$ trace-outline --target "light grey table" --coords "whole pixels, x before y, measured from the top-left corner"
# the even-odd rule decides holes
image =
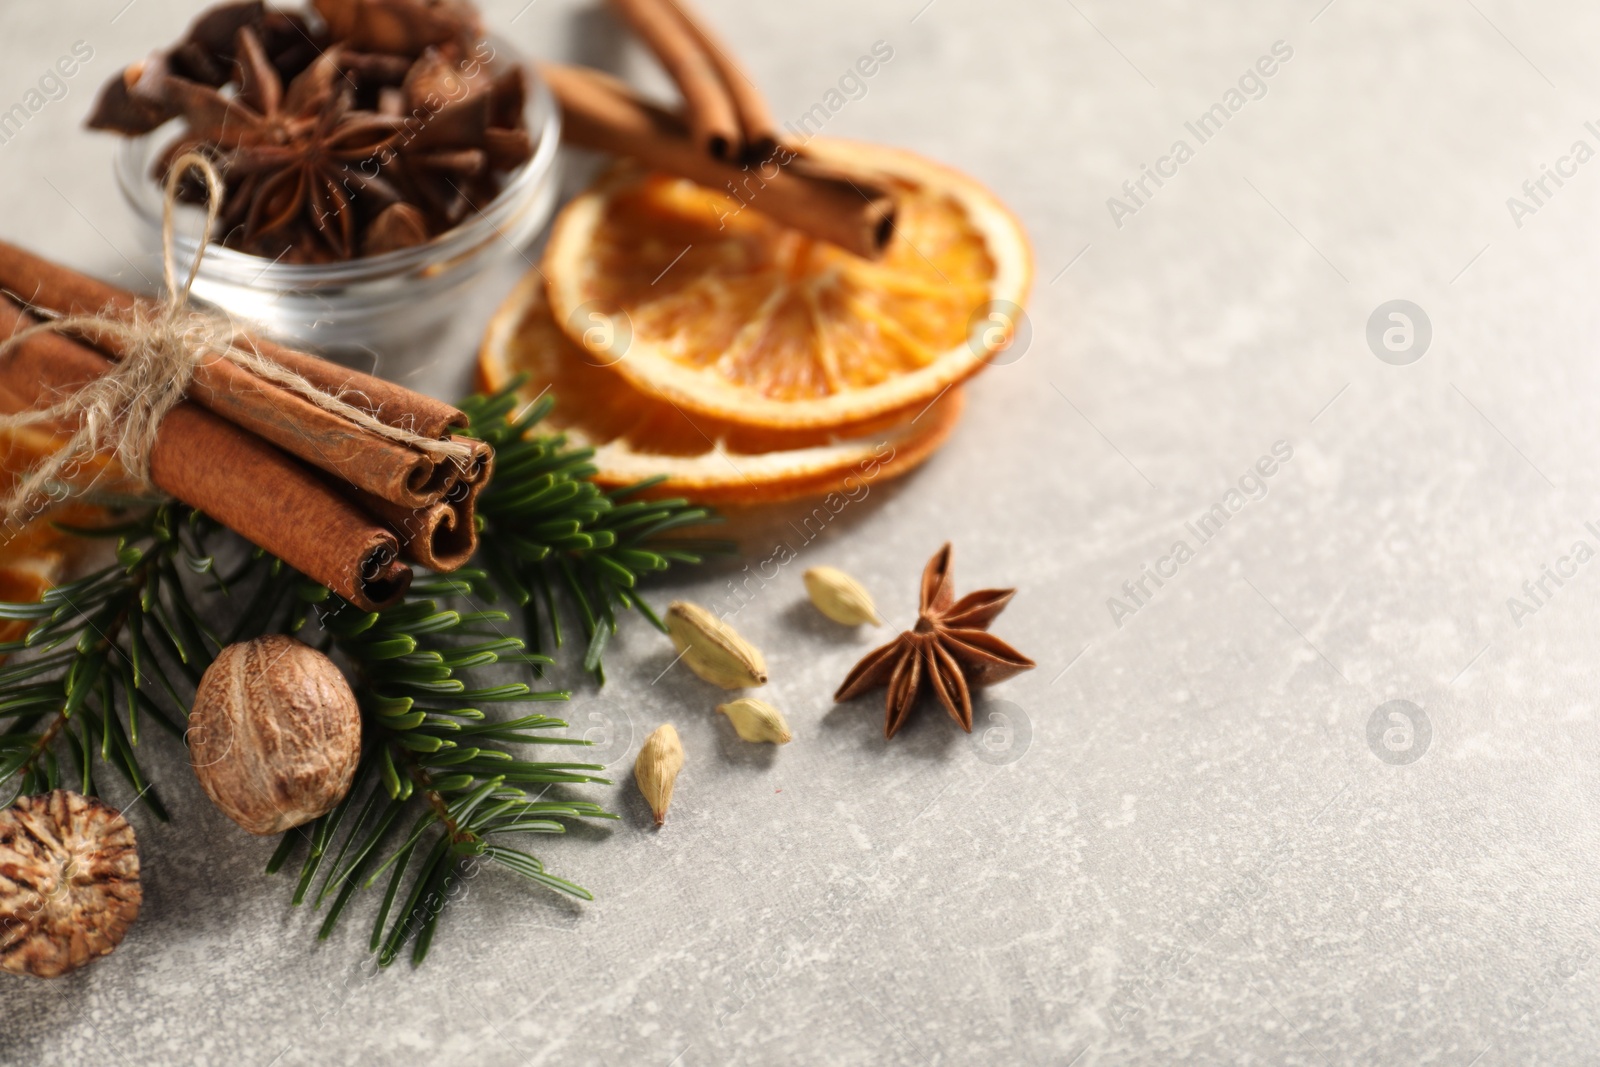
[[[567,715],[604,742],[620,784],[593,791],[625,816],[613,830],[538,842],[550,866],[598,893],[581,907],[491,874],[472,880],[422,968],[371,973],[359,930],[317,945],[315,913],[289,907],[287,882],[260,874],[273,843],[244,838],[204,801],[178,756],[152,757],[177,817],[164,827],[139,811],[146,910],[115,955],[57,984],[0,979],[0,1061],[22,1063],[1235,1063],[1583,1064],[1600,1056],[1596,802],[1600,549],[1596,427],[1600,201],[1600,78],[1589,51],[1600,29],[1594,5],[1470,0],[1160,4],[931,0],[744,5],[704,3],[788,118],[809,110],[877,40],[895,54],[826,131],[905,145],[973,172],[1013,205],[1031,228],[1039,264],[1027,351],[974,384],[966,422],[926,469],[848,509],[738,616],[773,663],[769,697],[788,710],[798,738],[776,753],[734,742],[706,687],[670,662],[667,644],[637,620],[624,629],[604,692],[581,686]],[[119,272],[138,239],[110,179],[111,142],[77,128],[99,81],[178,30],[194,6],[170,0],[11,1],[0,12],[0,106],[19,98],[79,39],[95,52],[77,79],[0,149],[3,235],[97,272]],[[995,627],[1041,664],[988,696],[974,742],[931,709],[886,745],[876,700],[833,709],[830,690],[876,635],[841,635],[802,607],[798,570],[825,561],[864,577],[895,626],[908,623],[921,560],[951,538],[960,586],[1017,585],[1022,593]],[[690,755],[668,827],[651,833],[626,772],[645,731],[674,720]],[[491,19],[537,55],[575,57],[596,46],[575,4],[496,0]],[[384,367],[447,395],[462,385],[474,338],[511,276],[486,285],[432,365]],[[703,571],[657,593],[714,601],[738,573]],[[745,524],[752,557],[789,537],[781,510]],[[1270,478],[1245,477],[1278,448]],[[662,84],[637,53],[631,71]]]

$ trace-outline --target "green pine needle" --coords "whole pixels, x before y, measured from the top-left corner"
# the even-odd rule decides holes
[[[478,503],[483,548],[479,556],[494,585],[521,610],[525,629],[535,653],[564,645],[557,592],[575,612],[583,639],[583,666],[603,683],[602,655],[608,639],[616,631],[618,613],[637,605],[646,619],[664,632],[664,624],[632,592],[641,576],[666,570],[674,561],[694,564],[732,549],[728,542],[667,536],[683,529],[718,521],[714,512],[680,499],[638,499],[661,480],[657,478],[608,493],[591,483],[593,449],[570,447],[563,435],[539,435],[534,431],[556,403],[548,393],[518,412],[521,378],[492,395],[474,397],[461,406],[471,420],[468,432],[494,446],[497,473]]]
[[[385,967],[409,947],[413,964],[426,958],[455,886],[476,864],[490,863],[554,891],[592,900],[588,890],[547,872],[538,858],[514,846],[522,834],[562,833],[568,821],[617,818],[595,804],[565,797],[566,788],[608,783],[594,764],[524,760],[521,745],[588,745],[583,739],[547,736],[567,723],[539,713],[496,714],[495,706],[567,699],[569,694],[504,679],[508,665],[538,679],[563,643],[562,616],[579,625],[583,667],[603,683],[603,653],[622,613],[633,607],[659,629],[661,620],[637,595],[640,578],[726,550],[727,544],[672,535],[716,520],[714,513],[683,500],[641,499],[654,481],[607,493],[593,484],[592,450],[571,447],[563,436],[536,432],[554,402],[547,397],[518,411],[517,384],[464,402],[472,433],[496,448],[496,474],[479,500],[480,550],[475,566],[446,576],[420,574],[401,603],[380,612],[364,612],[234,536],[194,509],[170,503],[102,529],[60,528],[79,537],[116,539],[115,563],[48,592],[37,604],[0,603],[0,619],[29,623],[25,636],[0,645],[0,795],[34,794],[64,787],[95,795],[108,768],[163,822],[168,812],[136,755],[153,728],[178,740],[199,679],[224,645],[268,633],[290,633],[335,656],[347,668],[361,708],[365,749],[349,793],[329,814],[285,834],[266,868],[274,874],[302,855],[291,901],[327,911],[317,936],[328,938],[362,892],[378,888],[370,945]],[[498,599],[515,606],[528,639],[517,635],[509,612],[477,606]],[[234,620],[221,634],[209,625],[219,615]]]

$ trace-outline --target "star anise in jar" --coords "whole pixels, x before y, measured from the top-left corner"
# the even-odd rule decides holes
[[[427,47],[453,41],[481,40],[483,36],[481,18],[475,6],[465,0],[312,0],[312,5],[326,23],[333,38],[363,51],[417,56]]]
[[[245,252],[291,263],[317,263],[374,255],[422,243],[466,221],[500,195],[508,174],[532,158],[534,145],[525,120],[526,85],[520,64],[498,59],[470,0],[312,0],[313,12],[283,12],[253,1],[218,4],[201,15],[177,45],[127,69],[105,86],[89,121],[90,126],[134,136],[153,132],[176,118],[184,126],[158,159],[153,176],[163,182],[172,161],[190,149],[210,152],[221,163],[225,189],[217,240]],[[187,200],[202,201],[205,189],[192,177],[179,190]]]
[[[463,63],[449,48],[428,48],[413,64],[400,90],[400,107],[418,120],[401,143],[392,176],[410,201],[430,215],[437,230],[456,226],[493,198],[498,188],[497,175],[514,169],[532,157],[532,144],[522,120],[526,89],[522,67],[514,66],[497,76],[484,66]]]
[[[220,4],[200,14],[177,45],[129,67],[107,83],[87,121],[88,127],[136,136],[153,130],[181,113],[180,103],[167,91],[173,79],[217,90],[236,76],[235,46],[240,31],[249,28],[280,75],[289,79],[309,65],[324,46],[302,16],[269,8],[261,0]]]
[[[165,152],[157,170],[164,174],[169,162],[190,148],[210,146],[221,151],[228,185],[218,222],[224,243],[261,255],[300,262],[352,258],[359,253],[359,224],[399,199],[399,194],[381,175],[376,159],[393,145],[403,129],[399,119],[351,107],[352,90],[341,75],[339,47],[329,49],[285,87],[251,28],[240,29],[236,53],[240,71],[237,94],[230,96],[187,81],[170,87],[190,127],[187,135]]]
[[[306,19],[300,15],[271,8],[258,0],[221,4],[202,13],[191,26],[186,38],[166,55],[167,68],[175,75],[218,88],[233,78],[237,36],[240,30],[249,28],[279,71],[289,77],[305,68],[323,50]]]
[[[914,628],[868,654],[850,671],[835,695],[836,702],[847,701],[875,687],[887,686],[885,736],[891,739],[904,724],[925,686],[931,689],[953,719],[969,734],[972,728],[971,688],[993,684],[1036,666],[1035,662],[986,630],[1014,596],[1015,589],[984,589],[955,600],[951,562],[952,548],[948,542],[929,560],[922,577],[918,618]]]

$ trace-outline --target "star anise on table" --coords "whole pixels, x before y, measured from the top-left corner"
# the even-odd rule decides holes
[[[997,683],[1036,666],[1035,662],[986,630],[1014,596],[1015,589],[984,589],[955,600],[951,564],[952,547],[948,542],[929,560],[922,577],[918,618],[914,628],[868,654],[851,670],[835,695],[836,702],[847,701],[871,689],[887,685],[885,737],[891,739],[904,724],[926,683],[956,722],[970,734],[972,727],[971,689]]]

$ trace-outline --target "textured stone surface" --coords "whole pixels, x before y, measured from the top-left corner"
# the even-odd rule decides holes
[[[634,622],[621,635],[604,692],[581,688],[568,713],[578,730],[605,725],[621,825],[542,843],[550,867],[597,892],[578,906],[486,873],[446,921],[426,967],[370,974],[359,929],[316,944],[317,915],[288,907],[289,884],[260,875],[273,843],[246,838],[209,807],[180,760],[151,757],[177,818],[166,827],[133,809],[145,861],[145,912],[117,954],[60,983],[5,981],[0,1058],[10,1062],[483,1063],[1578,1063],[1599,1047],[1595,669],[1600,563],[1588,562],[1517,625],[1506,602],[1581,539],[1600,548],[1595,418],[1600,161],[1586,164],[1517,227],[1505,202],[1600,120],[1593,5],[1295,0],[1292,4],[845,2],[746,4],[702,2],[790,118],[805,112],[880,38],[896,54],[826,130],[906,145],[976,173],[1028,220],[1040,265],[1027,352],[983,377],[953,443],[914,479],[875,491],[803,546],[784,511],[754,517],[742,532],[752,560],[789,538],[800,558],[738,613],[737,626],[764,651],[796,741],[780,750],[741,744],[712,708],[722,696],[676,667],[667,641]],[[172,0],[83,0],[0,7],[0,110],[81,38],[96,49],[87,69],[0,149],[4,236],[125,277],[141,250],[110,177],[111,142],[75,129],[100,79],[177,31],[192,6]],[[827,695],[871,640],[826,624],[805,603],[800,570],[828,562],[864,579],[892,626],[909,621],[920,563],[950,537],[961,588],[1017,584],[1022,592],[994,629],[1042,664],[989,696],[1031,736],[985,758],[938,713],[925,714],[886,746],[876,702],[831,708]],[[486,6],[511,39],[546,57],[617,58],[575,4],[500,0]],[[664,831],[654,833],[627,770],[645,734],[675,721],[689,757]],[[462,384],[473,338],[511,272],[463,306],[453,342],[380,365],[446,394]],[[1367,318],[1395,298],[1426,309],[1433,341],[1420,362],[1394,367],[1368,349]],[[1294,53],[1207,144],[1185,130],[1281,39]],[[1185,530],[1281,440],[1294,454],[1207,544]],[[1195,154],[1117,228],[1105,201],[1182,137]],[[1118,626],[1106,603],[1181,538],[1195,555]],[[1432,731],[1423,758],[1404,764],[1404,721],[1371,716],[1391,699],[1420,706]],[[740,575],[730,568],[658,591],[713,604]]]

